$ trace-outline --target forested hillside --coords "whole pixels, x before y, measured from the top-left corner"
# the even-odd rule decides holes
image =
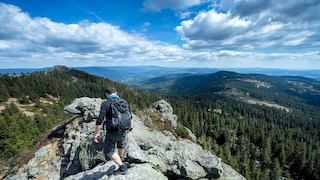
[[[46,71],[41,71],[28,74],[14,75],[0,74],[0,101],[2,109],[0,116],[0,155],[3,165],[8,159],[12,163],[22,154],[32,147],[42,137],[45,132],[68,117],[63,112],[63,107],[75,99],[83,96],[103,98],[106,85],[114,85],[122,97],[126,98],[134,111],[148,106],[160,97],[168,101],[172,106],[179,122],[192,130],[198,138],[198,143],[221,158],[248,179],[278,179],[282,177],[297,179],[320,179],[320,132],[319,82],[311,79],[296,77],[277,77],[258,75],[246,75],[229,72],[219,72],[211,75],[187,76],[181,75],[151,80],[144,85],[150,90],[158,90],[158,94],[154,94],[143,91],[77,70],[59,66]],[[182,128],[177,130],[183,135],[186,131]]]
[[[114,85],[118,91],[119,95],[127,99],[133,110],[140,109],[144,107],[148,107],[151,103],[160,99],[155,95],[139,90],[137,90],[125,85],[116,83],[107,79],[89,74],[82,71],[67,68],[65,67],[57,66],[47,71],[40,71],[35,73],[14,75],[4,74],[0,74],[0,103],[1,107],[0,120],[0,157],[2,164],[14,163],[17,157],[26,152],[31,148],[40,140],[45,132],[61,121],[69,117],[64,113],[63,109],[65,105],[69,104],[76,98],[85,96],[90,97],[104,98],[104,94],[105,90],[108,85]]]
[[[198,138],[198,142],[207,149],[215,153],[248,179],[278,179],[282,177],[296,179],[320,179],[320,103],[320,90],[319,81],[306,78],[289,76],[277,77],[254,74],[247,75],[230,72],[219,72],[209,75],[190,75],[182,77],[167,77],[152,79],[144,83],[144,88],[159,92],[163,91],[167,93],[166,97],[172,106],[180,121],[194,132]]]

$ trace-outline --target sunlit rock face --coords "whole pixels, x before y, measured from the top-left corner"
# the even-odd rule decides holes
[[[53,129],[50,138],[50,143],[42,147],[35,153],[33,158],[14,175],[6,177],[5,179],[28,179],[32,178],[43,179],[64,179],[68,180],[83,179],[89,180],[92,179],[133,179],[137,180],[154,179],[160,180],[165,179],[231,179],[246,179],[234,170],[228,165],[222,162],[220,158],[210,153],[194,142],[174,136],[170,131],[166,130],[159,131],[146,126],[143,121],[137,116],[133,114],[133,131],[128,134],[128,141],[126,149],[124,161],[130,162],[128,173],[124,175],[113,176],[113,171],[119,167],[111,160],[106,160],[103,153],[103,142],[97,143],[93,142],[94,131],[95,127],[95,119],[99,110],[102,99],[88,98],[77,98],[73,103],[65,107],[65,111],[69,113],[80,114],[78,118],[71,119],[66,123]],[[169,103],[163,101],[154,103],[150,110],[159,113],[162,120],[166,119],[173,122],[173,130],[176,125],[176,118]],[[101,135],[104,136],[105,132],[102,128]],[[55,133],[60,135],[55,137]]]

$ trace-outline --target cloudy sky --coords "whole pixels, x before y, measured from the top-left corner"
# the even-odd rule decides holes
[[[252,67],[290,69],[315,69],[320,70],[320,20],[318,16],[320,9],[320,0],[315,0],[0,0],[0,68],[27,68],[50,67],[54,65],[65,65],[69,67],[92,66],[123,66],[152,65],[174,67],[248,68]]]

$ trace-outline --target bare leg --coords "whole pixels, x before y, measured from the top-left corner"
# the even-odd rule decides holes
[[[113,153],[113,156],[112,154],[111,158],[119,167],[123,164],[121,159],[119,155],[117,153]]]
[[[124,148],[120,148],[118,149],[118,153],[121,159],[122,157],[123,159],[124,152]]]
[[[118,169],[114,171],[114,175],[118,175],[121,174],[123,175],[127,173],[128,169],[128,165],[130,164],[126,163],[123,163],[120,156],[118,155],[121,154],[123,154],[123,149],[119,151],[119,150],[118,148],[119,154],[118,153],[113,153],[112,158],[111,156],[112,160],[120,167]]]

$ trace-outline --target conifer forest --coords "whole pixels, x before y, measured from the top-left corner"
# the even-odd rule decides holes
[[[196,135],[198,143],[206,149],[219,157],[237,171],[250,180],[265,179],[277,179],[281,178],[292,179],[320,179],[320,105],[315,103],[310,104],[285,96],[276,100],[291,108],[291,111],[257,104],[250,104],[222,94],[204,93],[191,94],[187,93],[181,94],[177,93],[171,94],[152,93],[126,85],[117,83],[108,79],[93,75],[74,69],[60,69],[56,70],[42,71],[26,74],[13,75],[5,74],[0,74],[0,102],[4,107],[0,114],[0,153],[1,165],[8,161],[14,166],[16,160],[35,145],[49,129],[71,116],[64,113],[63,108],[77,98],[86,96],[91,97],[104,98],[105,88],[109,85],[115,86],[119,95],[126,99],[134,112],[150,106],[154,102],[160,99],[164,99],[169,102],[178,118],[178,122],[181,127],[187,127]],[[26,116],[16,104],[7,102],[13,98],[17,99],[19,104],[25,105],[28,110],[33,112],[32,116]],[[255,96],[267,96],[263,93],[256,92]],[[267,99],[272,97],[263,97]]]

